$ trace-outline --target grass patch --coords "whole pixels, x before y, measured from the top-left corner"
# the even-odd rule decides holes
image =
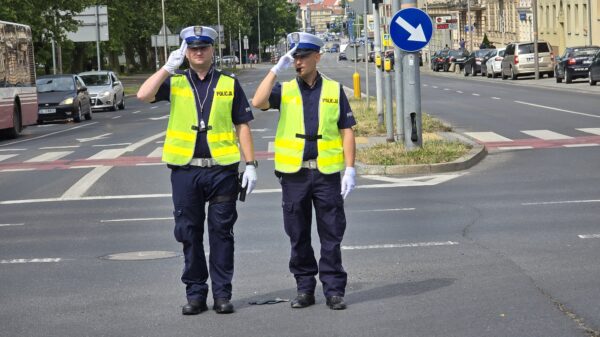
[[[456,141],[447,141],[438,136],[437,132],[447,132],[452,131],[451,127],[426,113],[422,113],[422,127],[423,147],[412,151],[407,151],[401,142],[383,143],[357,150],[356,159],[362,163],[372,165],[409,165],[443,163],[453,161],[468,153],[472,146]],[[374,136],[379,137],[386,136],[386,129],[384,125],[379,125],[376,110],[376,100],[372,99],[368,107],[366,105],[366,100],[349,99],[357,124],[354,128],[355,135],[365,137]]]
[[[133,95],[137,94],[138,89],[139,91],[140,85],[126,85],[128,86],[124,86],[124,91],[125,95]]]

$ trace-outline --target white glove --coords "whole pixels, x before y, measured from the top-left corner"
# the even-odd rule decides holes
[[[163,67],[166,71],[172,74],[179,68],[184,61],[187,47],[187,43],[184,39],[180,48],[170,53],[170,54],[166,63]]]
[[[276,65],[272,67],[271,72],[272,72],[277,76],[278,76],[280,72],[288,68],[294,61],[294,59],[292,55],[295,51],[297,47],[294,47],[289,51],[281,57]]]
[[[354,167],[347,167],[341,183],[341,195],[343,196],[344,200],[355,187],[355,171]]]
[[[257,175],[256,168],[252,165],[246,165],[244,173],[242,179],[242,188],[245,188],[247,185],[247,189],[246,193],[249,194],[252,192],[256,185],[257,179]]]

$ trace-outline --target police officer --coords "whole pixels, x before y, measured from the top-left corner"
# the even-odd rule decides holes
[[[303,308],[315,304],[316,275],[319,274],[327,304],[331,309],[342,310],[346,308],[344,300],[347,276],[342,264],[340,248],[346,226],[343,204],[345,198],[355,186],[355,142],[352,126],[356,124],[346,96],[339,83],[324,77],[317,70],[317,64],[320,60],[323,41],[314,35],[306,33],[292,33],[288,38],[292,40],[291,50],[283,56],[267,75],[258,88],[252,102],[254,106],[263,109],[279,109],[280,114],[275,141],[275,169],[282,187],[282,200],[284,227],[291,243],[290,271],[294,274],[297,285],[297,296],[291,303],[292,308]],[[311,244],[311,222],[313,205],[315,210],[321,247],[318,265]],[[279,74],[293,63],[297,77],[287,82],[275,83]],[[342,179],[339,174],[345,169]]]
[[[137,97],[145,102],[170,101],[170,116],[163,148],[163,160],[171,169],[171,178],[175,225],[174,233],[176,240],[182,243],[185,263],[181,280],[186,285],[187,303],[182,309],[183,315],[195,315],[207,310],[206,300],[208,292],[207,278],[210,274],[214,302],[213,309],[218,313],[232,313],[234,309],[230,301],[232,294],[232,279],[234,268],[234,245],[233,226],[237,219],[236,202],[239,188],[238,177],[238,167],[240,159],[240,147],[246,162],[241,188],[246,188],[248,193],[252,192],[257,179],[252,138],[248,122],[254,119],[245,94],[236,78],[213,67],[213,44],[218,32],[208,27],[192,26],[182,30],[180,34],[183,41],[180,49],[171,53],[166,64],[148,79],[139,89]],[[210,248],[209,262],[207,267],[203,243],[205,207],[208,201],[208,236]],[[184,71],[178,70],[186,57],[191,67]]]

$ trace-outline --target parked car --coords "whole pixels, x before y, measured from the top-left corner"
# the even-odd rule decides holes
[[[375,51],[370,51],[368,54],[368,62],[375,62]]]
[[[588,69],[588,76],[589,84],[592,86],[596,85],[599,80],[600,82],[600,51],[599,51],[593,56],[592,60]]]
[[[447,56],[449,52],[448,48],[443,50],[439,50],[437,51],[432,55],[430,65],[431,63],[431,69],[436,72],[442,69],[443,69],[444,61],[446,56]]]
[[[101,110],[108,109],[112,111],[121,110],[125,109],[124,94],[124,89],[122,84],[113,71],[92,71],[80,73],[79,75],[86,85],[91,98],[92,110]]]
[[[505,52],[505,48],[499,48],[492,50],[488,56],[489,57],[486,63],[486,73],[487,77],[496,78],[501,72],[501,63]]]
[[[347,60],[347,56],[346,56],[345,52],[340,52],[338,55],[338,60]]]
[[[469,54],[464,62],[463,68],[464,76],[470,75],[475,76],[481,72],[484,57],[492,50],[490,49],[479,49],[481,50],[474,51]]]
[[[221,62],[222,66],[227,66],[229,67],[236,64],[239,64],[239,59],[237,56],[233,55],[226,55],[228,56],[223,56]]]
[[[502,79],[506,79],[510,76],[512,80],[516,80],[518,76],[525,75],[530,75],[535,73],[534,46],[534,42],[518,42],[514,43],[508,44],[505,51],[505,55],[501,63],[501,73]],[[538,45],[539,73],[541,77],[545,74],[549,77],[554,77],[554,57],[550,44],[539,40]]]
[[[600,48],[597,46],[582,46],[578,47],[570,47],[566,48],[562,56],[557,57],[554,70],[555,72],[556,83],[561,83],[564,78],[567,83],[572,83],[572,80],[578,78],[584,78],[588,77],[588,69],[593,57]]]
[[[465,62],[469,54],[470,53],[466,50],[463,49],[459,50],[449,50],[449,51],[446,57],[444,58],[443,67],[442,67],[445,72],[449,71],[452,64],[454,64],[460,68],[460,70],[462,70]]]
[[[38,124],[42,124],[46,121],[72,119],[76,123],[81,122],[82,118],[88,120],[92,119],[92,111],[89,93],[85,84],[79,76],[74,74],[63,74],[59,75],[53,75],[41,76],[37,78],[36,83],[38,95]]]
[[[488,50],[490,51],[489,52],[485,54],[481,61],[481,76],[487,76],[487,69],[486,64],[488,60],[492,57],[492,55],[495,51],[495,49],[493,48]]]

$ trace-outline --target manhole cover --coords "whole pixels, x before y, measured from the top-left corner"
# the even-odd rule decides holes
[[[112,254],[100,257],[102,259],[122,261],[127,261],[150,260],[161,259],[177,257],[181,254],[169,251],[140,251],[138,252],[131,252]]]

